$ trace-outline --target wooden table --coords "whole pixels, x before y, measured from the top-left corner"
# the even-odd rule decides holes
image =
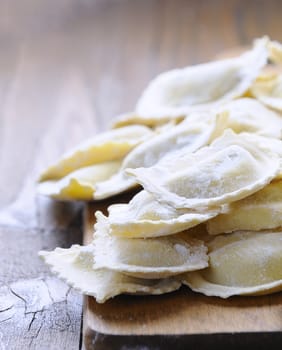
[[[82,241],[82,215],[83,203],[65,203],[57,202],[35,195],[35,182],[40,170],[70,147],[101,130],[105,130],[114,116],[133,109],[136,100],[148,81],[158,73],[165,70],[208,60],[223,50],[241,45],[249,45],[253,38],[266,34],[282,42],[282,29],[281,24],[282,2],[278,0],[259,1],[189,0],[185,1],[129,0],[98,0],[94,1],[62,0],[28,0],[20,1],[3,0],[0,4],[0,226],[0,350],[33,349],[80,349],[82,342],[81,336],[82,318],[82,297],[50,274],[37,255],[39,249],[52,249],[57,246],[66,247]],[[112,345],[97,338],[93,343],[93,349],[112,349]],[[125,346],[126,339],[121,339],[118,348]]]

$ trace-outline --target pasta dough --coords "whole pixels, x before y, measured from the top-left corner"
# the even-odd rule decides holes
[[[84,294],[94,296],[97,302],[102,303],[111,298],[122,293],[133,294],[163,294],[177,290],[181,286],[181,282],[173,278],[161,279],[144,279],[131,277],[117,272],[105,269],[93,270],[94,259],[93,254],[93,245],[85,246],[74,245],[68,249],[57,248],[52,252],[41,251],[39,255],[51,269],[53,273],[57,275],[75,289]]]
[[[252,85],[251,90],[252,95],[267,106],[282,112],[282,74],[276,75],[268,77],[270,78],[259,79]]]
[[[165,167],[157,166],[146,169],[144,168],[126,170],[128,173],[136,177],[137,181],[160,202],[166,203],[177,208],[186,208],[209,207],[217,205],[226,204],[243,198],[259,190],[269,183],[280,172],[280,161],[279,156],[268,149],[261,143],[266,139],[253,135],[249,137],[248,133],[237,135],[227,129],[224,134],[218,138],[209,146],[201,149],[188,157],[177,157],[171,160],[169,166]]]
[[[191,237],[186,233],[171,236],[162,238],[138,239],[133,239],[116,237],[109,235],[109,227],[107,218],[100,212],[96,212],[97,222],[95,226],[95,231],[93,243],[94,247],[94,255],[95,259],[94,266],[95,269],[104,268],[128,274],[135,277],[154,279],[170,277],[187,271],[192,271],[204,268],[208,266],[207,249],[203,242]]]
[[[228,235],[218,236],[208,244],[209,250],[209,266],[206,270],[186,273],[183,277],[183,283],[187,285],[193,290],[209,296],[217,296],[225,298],[235,295],[260,295],[280,291],[282,290],[282,271],[281,267],[282,261],[282,232],[238,232]]]
[[[213,234],[227,233],[240,230],[248,230],[257,231],[282,227],[282,181],[275,181],[256,193],[237,202],[230,204],[228,213],[221,214],[207,222],[207,227],[209,234],[215,235]]]
[[[109,223],[109,231],[111,235],[132,238],[142,238],[157,237],[169,235],[186,230],[199,224],[217,215],[224,210],[220,207],[208,210],[204,212],[197,212],[186,209],[176,209],[171,206],[156,201],[152,195],[144,190],[136,195],[128,204],[115,204],[108,207],[109,215],[108,219]]]
[[[254,47],[251,51],[245,53],[239,57],[208,63],[171,71],[161,74],[150,83],[141,96],[136,107],[136,113],[146,119],[152,119],[152,117],[159,119],[167,119],[172,116],[178,116],[185,115],[195,109],[202,110],[206,110],[212,107],[241,96],[246,92],[261,70],[267,64],[268,52],[267,45],[269,41],[266,37],[256,41]]]
[[[119,170],[121,163],[120,161],[112,161],[81,168],[76,170],[59,180],[51,180],[42,182],[38,186],[38,193],[45,195],[50,196],[57,199],[66,200],[92,200],[98,183],[105,180],[109,178]]]
[[[226,124],[221,126],[226,129],[231,128],[235,133],[248,132],[253,133],[264,136],[275,138],[282,139],[282,121],[281,116],[277,113],[269,109],[257,100],[249,98],[240,98],[225,104],[218,108],[219,112],[225,111],[229,113],[225,116],[225,120],[221,121]]]
[[[148,128],[144,126],[129,126],[102,133],[84,142],[68,152],[59,159],[58,162],[52,165],[41,174],[40,181],[53,180],[59,179],[80,168],[97,164],[100,164],[104,162],[118,160],[122,159],[131,149],[148,138],[153,135],[153,132]]]
[[[118,173],[113,175],[109,180],[98,183],[94,195],[94,199],[102,199],[119,193],[129,189],[137,185],[135,179],[127,175],[124,170],[128,168],[149,167],[156,164],[160,161],[164,161],[172,155],[180,152],[191,153],[208,144],[211,139],[213,134],[219,127],[216,117],[210,117],[210,115],[199,115],[195,121],[192,117],[178,125],[162,132],[139,145],[130,152],[124,159]]]

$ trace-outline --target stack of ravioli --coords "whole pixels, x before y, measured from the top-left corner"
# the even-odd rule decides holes
[[[111,129],[88,140],[69,152],[42,173],[38,186],[39,193],[61,200],[97,200],[109,198],[115,203],[115,195],[134,189],[138,191],[128,203],[109,205],[107,217],[97,210],[92,244],[84,246],[74,245],[68,249],[57,248],[52,252],[41,251],[40,255],[55,274],[84,294],[93,296],[101,303],[119,294],[160,294],[175,291],[183,284],[205,295],[226,298],[233,295],[258,295],[282,291],[282,77],[279,66],[282,62],[282,44],[264,37],[255,41],[252,49],[237,57],[165,72],[153,80],[142,94],[136,105],[134,112],[116,118]]]

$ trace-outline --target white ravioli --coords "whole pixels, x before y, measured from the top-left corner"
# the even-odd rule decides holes
[[[215,117],[209,114],[201,115],[202,114],[189,118],[176,126],[173,126],[139,145],[130,152],[124,159],[121,166],[120,171],[107,181],[98,183],[94,195],[94,199],[102,199],[119,193],[129,189],[137,185],[137,184],[134,178],[128,176],[124,171],[127,168],[149,167],[167,158],[171,155],[180,152],[191,153],[208,144],[211,139],[213,134],[218,127],[218,124]]]
[[[220,208],[216,208],[202,212],[197,212],[187,209],[177,209],[164,203],[160,203],[149,193],[144,190],[135,195],[134,198],[127,204],[116,204],[109,206],[108,210],[109,212],[108,221],[110,234],[116,236],[132,238],[145,238],[166,236],[186,230],[210,219],[214,217],[224,209]]]
[[[40,176],[40,181],[53,180],[59,179],[80,168],[97,164],[109,161],[120,160],[132,149],[137,145],[153,135],[153,131],[144,126],[128,126],[98,134],[92,138],[85,141],[73,149],[69,151],[64,155],[54,164],[46,169]]]
[[[248,230],[257,231],[282,227],[282,180],[279,181],[274,181],[261,190],[237,202],[230,204],[228,213],[221,214],[207,222],[207,230],[211,235],[225,233],[241,230]]]
[[[81,168],[72,172],[66,176],[59,180],[50,180],[44,181],[38,184],[37,189],[38,193],[43,195],[50,196],[57,199],[64,200],[93,200],[93,196],[95,192],[97,183],[109,179],[111,176],[119,171],[121,165],[121,161],[112,161]]]
[[[51,271],[81,293],[95,297],[97,302],[102,303],[111,298],[120,294],[162,294],[174,291],[180,287],[181,283],[173,278],[161,279],[146,279],[136,278],[113,271],[105,269],[93,270],[94,259],[93,252],[93,245],[84,246],[74,245],[68,249],[57,248],[52,252],[41,251],[39,254],[45,262],[51,269]]]
[[[279,174],[280,170],[280,157],[268,149],[262,144],[266,138],[247,133],[236,135],[230,130],[226,130],[222,136],[218,138],[209,146],[201,149],[193,154],[186,157],[172,157],[166,166],[155,166],[150,168],[128,169],[127,172],[135,177],[137,181],[161,203],[167,203],[177,208],[188,208],[207,207],[225,204],[241,199],[261,189]]]
[[[181,280],[193,290],[209,296],[217,296],[225,298],[235,295],[262,295],[282,290],[282,232],[237,232],[229,235],[218,236],[208,244],[209,248],[209,267],[204,270],[186,273]]]
[[[256,41],[253,49],[238,57],[234,58],[197,65],[182,69],[178,69],[163,73],[153,80],[145,90],[139,100],[136,107],[136,114],[146,119],[168,119],[168,117],[185,115],[195,109],[206,110],[222,103],[236,98],[241,96],[246,92],[261,70],[267,64],[268,52],[267,45],[269,41],[266,37]]]
[[[273,75],[268,78],[259,79],[252,85],[251,90],[251,94],[256,98],[267,106],[277,110],[281,112],[282,110],[282,74],[276,74],[278,75]]]
[[[277,113],[269,109],[257,100],[249,98],[240,98],[225,104],[219,107],[218,111],[221,112],[225,111],[229,113],[225,121],[225,128],[231,128],[235,133],[248,132],[255,133],[259,135],[281,139],[282,137],[282,120],[281,116]]]
[[[104,268],[124,273],[136,277],[153,279],[164,278],[179,274],[188,271],[192,271],[204,268],[208,266],[207,248],[202,241],[192,238],[186,233],[171,236],[162,238],[150,238],[146,239],[138,238],[133,239],[116,237],[109,234],[109,226],[107,218],[100,212],[96,212],[97,222],[95,226],[94,241],[93,239],[95,261],[94,266],[95,269]]]

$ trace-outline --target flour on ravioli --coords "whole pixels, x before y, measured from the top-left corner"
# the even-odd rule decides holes
[[[165,130],[134,148],[123,160],[120,170],[108,180],[97,184],[94,199],[102,199],[120,193],[136,186],[137,184],[134,178],[128,176],[124,171],[126,168],[150,167],[166,159],[171,155],[176,155],[180,153],[191,153],[208,144],[211,139],[213,134],[218,127],[218,123],[215,116],[208,114],[202,115],[189,118],[176,126]]]
[[[157,77],[150,83],[141,96],[136,107],[136,114],[146,119],[166,119],[170,117],[185,115],[194,110],[206,110],[223,103],[232,100],[241,96],[246,92],[261,70],[266,64],[269,53],[267,48],[268,38],[263,38],[255,41],[253,49],[243,54],[239,57],[192,66],[181,69],[177,69],[163,73]]]
[[[58,180],[50,180],[44,181],[38,184],[37,189],[38,193],[44,195],[52,197],[57,199],[64,200],[93,200],[93,196],[96,189],[97,183],[104,181],[108,179],[112,176],[119,171],[121,165],[121,161],[112,161],[81,168],[72,172],[64,177]]]
[[[279,114],[272,110],[268,108],[263,104],[257,100],[252,98],[241,98],[232,101],[221,106],[218,109],[219,112],[228,112],[226,119],[221,122],[225,123],[225,128],[231,128],[235,133],[248,132],[253,133],[264,136],[281,139],[282,137],[282,118]]]
[[[127,238],[117,237],[109,234],[109,227],[107,218],[100,212],[96,213],[97,222],[95,226],[94,238],[93,240],[95,261],[94,266],[95,269],[104,268],[124,273],[136,277],[153,279],[164,278],[179,274],[188,271],[192,271],[204,268],[208,266],[207,248],[202,241],[191,237],[185,231],[181,234],[173,235],[166,237],[141,239],[143,238]]]
[[[159,279],[144,279],[132,277],[127,275],[106,269],[98,269],[94,270],[93,266],[94,262],[93,245],[85,246],[74,245],[68,249],[56,248],[53,252],[41,251],[39,254],[46,264],[50,267],[51,271],[75,289],[82,293],[90,296],[94,296],[97,302],[102,303],[111,298],[123,293],[130,294],[154,294],[154,295],[167,293],[179,289],[181,282],[173,278]]]
[[[276,110],[282,113],[282,74],[278,74],[273,76],[271,76],[267,79],[259,79],[252,85],[251,90],[252,95],[267,106]]]
[[[229,203],[243,198],[254,193],[262,188],[278,175],[280,171],[280,156],[269,149],[262,143],[265,139],[253,134],[246,133],[237,135],[230,130],[226,130],[223,135],[212,142],[210,146],[201,149],[193,154],[186,156],[171,158],[169,162],[164,166],[159,165],[149,168],[128,169],[127,172],[131,175],[135,177],[137,181],[161,203],[166,203],[177,208],[189,208],[210,207]]]
[[[184,275],[182,281],[193,290],[209,296],[217,296],[225,298],[235,295],[262,295],[282,290],[282,232],[237,232],[233,234],[218,236],[208,243],[209,251],[209,267],[201,271],[189,272]]]
[[[134,196],[132,200],[127,204],[116,204],[110,205],[108,209],[109,213],[108,220],[110,234],[121,237],[136,238],[145,238],[166,236],[186,230],[210,219],[214,217],[224,210],[224,209],[220,207],[198,212],[187,209],[177,209],[164,203],[160,203],[149,193],[144,190]]]
[[[239,201],[230,204],[228,213],[220,214],[207,222],[207,227],[209,234],[215,235],[216,234],[226,233],[241,230],[248,230],[257,231],[282,227],[282,180],[278,181],[274,181],[261,190]]]
[[[59,179],[80,168],[97,164],[109,161],[121,160],[127,153],[137,145],[153,135],[152,130],[144,126],[132,125],[134,126],[128,126],[114,130],[107,131],[96,135],[80,144],[62,156],[57,162],[46,169],[41,175],[39,181],[54,180]]]

